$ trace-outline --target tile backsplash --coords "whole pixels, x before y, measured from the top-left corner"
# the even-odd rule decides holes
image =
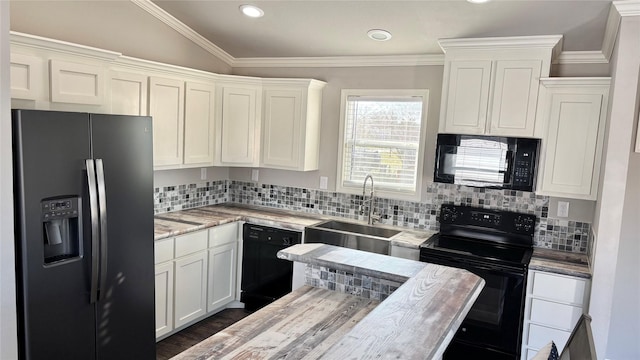
[[[188,209],[217,204],[226,203],[228,200],[228,190],[229,180],[220,180],[193,184],[186,184],[173,186],[159,187],[154,189],[154,213],[157,214]]]
[[[368,299],[372,299],[381,301],[385,299],[399,287],[403,284],[401,283],[359,274],[355,274],[321,266],[307,264],[305,270],[305,284],[315,287],[349,294]]]
[[[590,223],[549,218],[549,197],[537,195],[529,192],[475,188],[450,184],[432,183],[426,188],[427,196],[425,202],[416,202],[376,197],[375,210],[381,217],[381,223],[416,229],[439,230],[438,218],[440,207],[443,203],[450,203],[533,214],[538,218],[533,246],[572,252],[586,253],[589,243]],[[359,211],[362,196],[321,190],[239,181],[222,180],[211,182],[155,188],[155,214],[222,203],[232,203],[253,205],[361,220],[367,219]]]

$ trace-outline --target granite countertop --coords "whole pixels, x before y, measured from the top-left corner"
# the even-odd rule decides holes
[[[549,272],[558,274],[590,279],[591,277],[591,273],[587,255],[583,254],[559,251],[555,250],[539,248],[534,248],[533,256],[529,265],[529,269]]]
[[[244,221],[259,225],[283,228],[298,231],[303,231],[305,227],[315,225],[326,220],[336,220],[364,224],[360,221],[308,213],[253,206],[223,205],[213,205],[203,207],[155,215],[155,241],[235,221]],[[436,232],[426,231],[413,230],[376,223],[376,227],[395,229],[402,231],[389,239],[391,245],[400,246],[415,249]]]
[[[278,258],[335,268],[380,278],[399,279],[405,283],[382,302],[317,288],[304,287],[295,291],[175,357],[174,360],[235,359],[280,359],[286,357],[298,359],[439,359],[484,286],[484,280],[465,270],[408,260],[323,244],[299,244],[278,252]]]

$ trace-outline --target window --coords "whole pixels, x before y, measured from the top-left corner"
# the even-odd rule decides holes
[[[421,190],[428,95],[428,90],[342,90],[342,97],[337,190],[345,192],[360,193],[366,174],[372,174],[376,191],[379,195],[414,200],[419,199]]]

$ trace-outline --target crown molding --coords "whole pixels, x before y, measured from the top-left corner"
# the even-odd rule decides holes
[[[550,78],[540,78],[540,83],[549,88],[555,87],[572,86],[609,86],[611,82],[611,77],[552,77]]]
[[[83,56],[89,58],[107,61],[112,61],[120,57],[121,53],[68,42],[64,41],[51,39],[34,35],[22,33],[14,31],[10,31],[10,43],[14,45],[33,48],[51,50],[61,53],[70,54],[77,56]]]
[[[233,66],[234,57],[216,45],[212,43],[201,35],[161,8],[155,4],[150,0],[129,0],[133,3],[148,13],[172,28],[179,33],[205,50],[223,61],[229,66]]]
[[[640,16],[640,0],[624,0],[620,1],[614,1],[613,4],[617,11],[622,17],[629,16]]]
[[[555,64],[605,64],[609,62],[609,58],[601,51],[564,51],[552,62]]]
[[[444,65],[444,55],[440,54],[434,54],[432,55],[408,55],[386,56],[348,56],[326,57],[283,57],[261,58],[236,58],[232,67],[371,67],[394,66],[412,66],[435,65]]]

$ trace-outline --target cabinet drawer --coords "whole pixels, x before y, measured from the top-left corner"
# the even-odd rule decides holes
[[[238,240],[238,222],[234,222],[213,227],[209,229],[209,236],[208,247],[215,247],[224,244],[235,242]]]
[[[577,322],[583,311],[582,307],[580,307],[552,302],[538,299],[532,299],[531,308],[531,321],[534,322],[559,328],[567,331],[571,331]]]
[[[529,324],[529,329],[528,340],[527,345],[534,348],[540,349],[551,341],[554,341],[559,352],[563,349],[570,335],[570,332],[550,328],[533,324]]]
[[[207,245],[208,234],[206,230],[183,235],[175,238],[175,256],[176,258],[200,251],[206,249]]]
[[[533,296],[538,297],[576,304],[583,304],[586,283],[584,280],[537,272],[534,273],[533,290]]]
[[[172,238],[167,239],[159,240],[154,242],[154,256],[155,264],[157,264],[174,259],[174,239]]]

